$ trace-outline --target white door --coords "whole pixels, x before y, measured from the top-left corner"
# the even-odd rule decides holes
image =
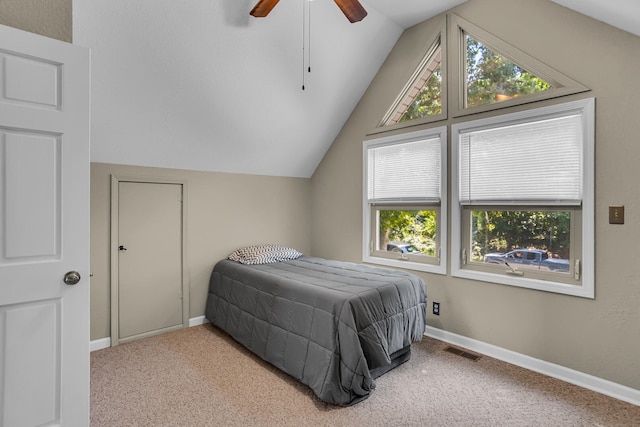
[[[89,50],[4,26],[0,26],[0,427],[47,425],[86,426],[89,422],[89,142],[90,137]],[[77,284],[65,284],[65,273],[76,271],[81,278]],[[68,283],[75,282],[73,273],[66,276]]]
[[[119,270],[118,275],[118,341],[121,343],[182,328],[183,324],[183,312],[182,227],[182,200],[183,186],[178,184],[143,182],[123,182],[119,182],[118,221]]]

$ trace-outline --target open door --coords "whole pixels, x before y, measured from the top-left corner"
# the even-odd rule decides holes
[[[68,425],[80,426],[89,424],[89,144],[90,137],[89,50],[4,26],[0,26],[0,159],[0,361],[0,426]]]

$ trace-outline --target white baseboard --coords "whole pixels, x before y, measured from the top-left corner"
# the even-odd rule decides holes
[[[189,327],[191,327],[207,323],[209,323],[209,320],[203,315],[198,317],[192,318],[189,319]]]
[[[111,345],[111,338],[107,337],[90,341],[90,352],[110,347]],[[204,315],[193,318],[189,318],[189,327],[191,327],[207,323],[209,322]]]
[[[107,348],[111,346],[111,340],[110,336],[105,338],[99,339],[91,341],[90,342],[90,350],[91,352],[102,349]]]
[[[454,345],[460,346],[478,353],[558,379],[635,405],[640,406],[640,390],[634,389],[578,371],[538,359],[453,333],[436,328],[427,326],[425,335]],[[90,351],[100,350],[111,346],[111,339],[108,337],[90,341]],[[209,322],[204,315],[189,319],[189,328]]]
[[[425,335],[454,345],[460,346],[481,354],[555,378],[635,405],[640,406],[640,390],[635,389],[568,368],[479,341],[436,328],[427,326]]]

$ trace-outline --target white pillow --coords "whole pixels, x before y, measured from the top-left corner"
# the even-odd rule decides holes
[[[301,256],[302,253],[292,248],[274,244],[263,244],[261,245],[254,245],[238,249],[228,256],[228,260],[236,261],[245,264],[262,264],[273,263],[284,260],[295,259]]]

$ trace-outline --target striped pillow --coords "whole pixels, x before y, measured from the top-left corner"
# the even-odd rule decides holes
[[[263,244],[261,245],[254,245],[238,249],[228,256],[228,259],[234,261],[244,264],[264,264],[273,263],[285,260],[294,259],[301,257],[302,253],[292,248],[274,244]]]

